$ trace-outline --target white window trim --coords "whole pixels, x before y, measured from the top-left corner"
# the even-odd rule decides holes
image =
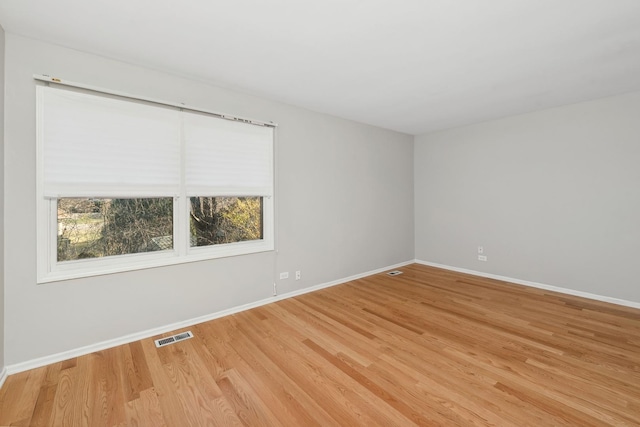
[[[48,199],[44,197],[44,183],[42,175],[44,165],[43,152],[43,137],[41,124],[42,110],[42,103],[37,99],[37,133],[36,137],[37,155],[37,201],[36,205],[37,217],[37,280],[38,284],[152,268],[209,260],[226,257],[273,251],[275,247],[275,181],[273,188],[273,196],[263,196],[263,238],[258,240],[198,247],[191,247],[189,236],[189,205],[184,184],[180,196],[174,197],[174,233],[173,238],[174,248],[169,250],[112,256],[101,258],[86,259],[57,262],[57,199]],[[273,159],[272,163],[274,182],[276,173],[275,168],[276,149],[275,126],[272,150]],[[203,196],[214,197],[218,195],[203,194]],[[96,91],[107,93],[115,93],[103,90]],[[157,102],[164,105],[171,105],[171,103]],[[127,94],[127,98],[135,98]],[[77,87],[81,85],[70,85]]]
[[[208,246],[204,247],[190,247],[186,234],[174,233],[174,249],[170,250],[113,256],[103,258],[75,260],[59,263],[55,260],[57,252],[57,217],[55,200],[44,201],[39,208],[41,214],[44,209],[44,215],[39,214],[41,222],[46,215],[46,226],[43,222],[39,227],[39,231],[50,229],[46,244],[39,244],[39,271],[44,274],[38,277],[38,283],[44,283],[144,269],[208,260],[225,257],[244,255],[274,250],[273,227],[273,221],[268,218],[273,218],[273,197],[264,197],[263,202],[263,239],[259,240]],[[181,206],[180,200],[186,200],[186,197],[176,197],[174,201],[174,210]],[[175,220],[174,228],[189,229],[186,226],[182,227]],[[42,242],[39,232],[38,241]],[[188,211],[184,217],[188,220]]]

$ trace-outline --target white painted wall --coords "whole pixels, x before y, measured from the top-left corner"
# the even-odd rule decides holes
[[[4,343],[5,339],[5,315],[4,292],[4,220],[4,152],[5,147],[4,142],[4,106],[5,102],[4,91],[5,82],[4,78],[5,60],[5,32],[0,25],[0,382],[5,363],[5,348]]]
[[[13,364],[189,319],[270,297],[276,272],[289,271],[291,279],[277,280],[280,293],[297,290],[413,259],[414,244],[413,191],[413,136],[384,130],[237,93],[198,82],[17,36],[6,34],[6,108],[5,233],[6,365]],[[43,74],[154,98],[184,103],[212,110],[280,123],[277,133],[278,216],[279,254],[265,253],[40,285],[36,285],[35,180],[35,85],[32,74]],[[301,270],[303,279],[297,282],[292,278],[294,270]]]
[[[422,136],[415,137],[415,203],[416,259],[636,302],[640,302],[640,121],[640,91],[620,96],[561,107]],[[488,262],[477,261],[477,248],[483,245]]]

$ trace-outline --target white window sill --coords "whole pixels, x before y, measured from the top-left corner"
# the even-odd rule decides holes
[[[38,284],[111,274],[195,262],[270,251],[274,250],[273,242],[267,241],[252,241],[250,242],[242,242],[206,247],[194,247],[189,249],[187,255],[180,255],[174,250],[149,253],[115,256],[97,259],[88,259],[69,261],[58,263],[48,272],[37,279]]]

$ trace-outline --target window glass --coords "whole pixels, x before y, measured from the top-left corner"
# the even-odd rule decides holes
[[[58,228],[57,261],[63,261],[166,250],[173,250],[173,198],[137,198],[117,199],[95,198],[59,198],[57,205],[57,220]]]
[[[190,197],[190,246],[203,246],[259,240],[263,239],[263,197]]]

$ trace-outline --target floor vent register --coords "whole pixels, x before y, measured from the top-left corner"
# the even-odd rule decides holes
[[[155,344],[158,348],[178,342],[187,339],[193,338],[191,331],[189,331],[167,337],[155,340]]]

